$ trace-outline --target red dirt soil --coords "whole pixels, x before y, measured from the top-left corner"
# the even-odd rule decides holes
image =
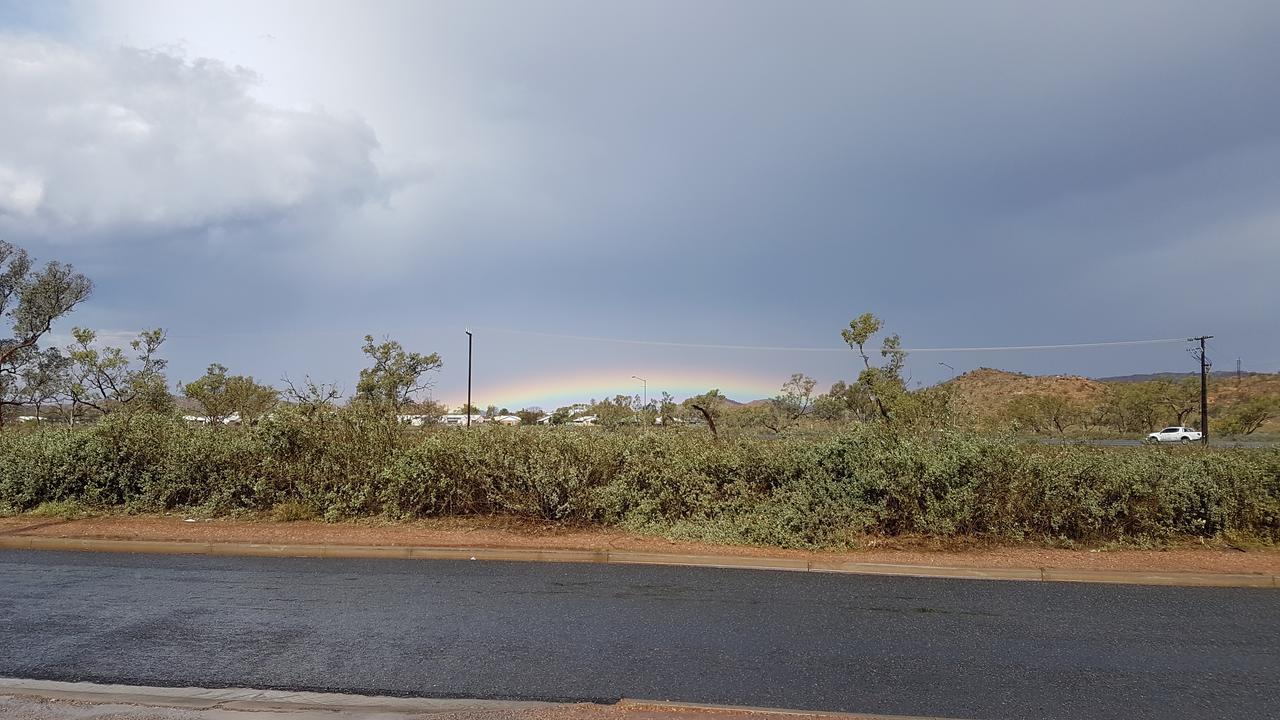
[[[674,541],[612,528],[564,526],[504,518],[438,519],[396,523],[372,521],[338,523],[186,518],[182,516],[106,516],[69,520],[44,517],[22,516],[0,519],[0,537],[14,536],[203,542],[208,543],[313,544],[376,546],[415,546],[628,551],[678,554],[837,559],[859,562],[989,568],[1050,568],[1170,572],[1174,571],[1273,574],[1280,573],[1280,548],[1241,548],[1188,544],[1160,550],[1139,550],[1102,547],[1087,549],[1061,549],[905,538],[865,539],[865,548],[851,551],[811,551]]]

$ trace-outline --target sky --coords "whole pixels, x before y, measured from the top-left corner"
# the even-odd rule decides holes
[[[305,377],[353,389],[366,333],[443,357],[432,396],[454,405],[466,396],[468,327],[474,333],[473,396],[477,404],[553,406],[617,393],[682,396],[716,387],[737,400],[771,396],[794,371],[829,383],[856,377],[860,361],[838,334],[854,316],[873,311],[911,348],[1045,345],[1210,336],[1214,368],[1280,371],[1280,3],[1270,2],[800,2],[414,2],[90,0],[0,3],[0,236],[40,258],[71,262],[97,283],[93,298],[56,328],[55,343],[78,324],[119,342],[142,328],[166,327],[171,381],[191,381],[212,361],[269,383]],[[907,362],[912,385],[928,385],[977,367],[1096,376],[1196,369],[1183,343],[1048,350],[914,353]]]

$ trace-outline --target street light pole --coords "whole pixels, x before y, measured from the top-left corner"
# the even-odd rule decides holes
[[[473,338],[471,330],[465,330],[468,340],[468,353],[467,396],[465,412],[467,416],[466,423],[467,428],[471,426],[472,403],[472,342]]]
[[[637,376],[633,375],[632,378],[642,381],[643,402],[643,406],[647,408],[647,379]]]

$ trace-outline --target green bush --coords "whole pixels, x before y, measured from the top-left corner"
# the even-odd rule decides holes
[[[678,537],[793,547],[846,547],[869,535],[913,535],[1060,542],[1165,542],[1180,538],[1243,538],[1269,543],[1280,541],[1280,449],[1116,448],[1022,444],[1009,439],[960,433],[895,434],[871,425],[828,436],[785,439],[738,438],[715,442],[704,433],[667,429],[617,433],[588,428],[409,428],[364,409],[305,414],[286,410],[252,427],[196,427],[162,416],[110,417],[92,426],[0,434],[0,513],[28,512],[38,507],[112,508],[136,513],[188,508],[212,515],[282,512],[290,518],[318,515],[328,520],[380,516],[398,519],[466,515],[510,515],[564,522],[615,525]]]

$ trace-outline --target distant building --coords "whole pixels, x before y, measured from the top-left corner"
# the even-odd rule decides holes
[[[441,424],[455,426],[464,426],[468,424],[467,421],[468,416],[465,414],[445,414],[440,417],[439,421]],[[485,418],[480,415],[470,415],[471,424],[479,424],[485,422]]]
[[[519,416],[513,415],[498,415],[491,418],[491,421],[510,426],[518,425],[522,422]]]

